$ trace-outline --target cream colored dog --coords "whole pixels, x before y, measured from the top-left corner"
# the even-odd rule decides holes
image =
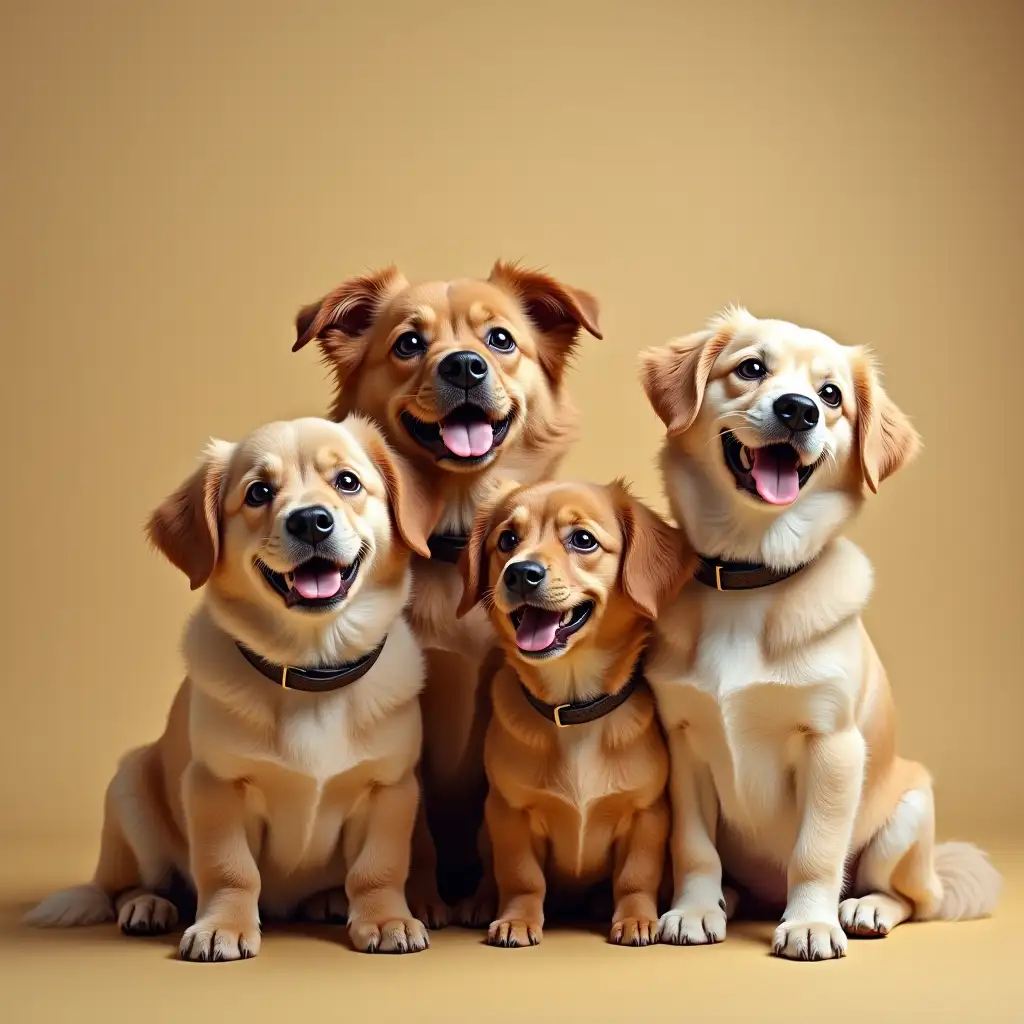
[[[698,573],[660,617],[648,670],[670,742],[675,890],[673,908],[660,919],[660,940],[690,945],[722,940],[727,926],[721,878],[724,870],[761,903],[786,907],[773,941],[776,955],[813,961],[845,955],[848,935],[880,937],[911,916],[921,919],[982,916],[992,910],[1001,881],[981,850],[966,844],[936,845],[931,778],[922,766],[896,756],[894,703],[882,666],[860,620],[873,584],[868,558],[840,534],[866,496],[916,454],[918,435],[881,387],[866,351],[840,345],[822,333],[732,309],[712,320],[706,330],[644,354],[641,371],[647,396],[669,430],[661,461],[674,514],[703,558]]]
[[[361,951],[415,952],[429,945],[425,927],[411,916],[404,894],[418,797],[415,769],[422,735],[418,698],[424,675],[422,654],[401,613],[409,595],[411,553],[427,553],[426,503],[415,478],[368,422],[353,416],[338,424],[312,419],[266,425],[238,444],[212,442],[198,471],[153,514],[148,530],[155,545],[198,587],[205,585],[204,599],[188,625],[183,643],[188,670],[160,740],[126,755],[108,789],[98,868],[92,883],[52,895],[29,914],[29,922],[46,926],[89,924],[116,918],[130,935],[171,930],[178,912],[167,896],[172,878],[186,878],[197,893],[199,914],[180,942],[183,959],[232,960],[254,956],[261,945],[260,917],[347,917],[352,944]]]

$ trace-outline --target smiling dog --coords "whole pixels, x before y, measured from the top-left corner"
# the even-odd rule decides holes
[[[148,530],[153,542],[205,595],[186,630],[184,648],[188,671],[160,739],[125,756],[107,792],[100,857],[93,883],[50,896],[28,916],[36,925],[65,926],[116,919],[128,934],[154,934],[174,927],[178,910],[167,897],[173,878],[187,879],[198,900],[197,921],[183,934],[180,956],[193,960],[232,960],[254,956],[261,946],[260,917],[348,918],[350,935],[357,950],[420,951],[428,944],[425,928],[409,911],[404,892],[419,791],[414,772],[422,736],[418,698],[423,678],[423,656],[401,613],[410,592],[410,555],[427,551],[427,504],[416,476],[368,422],[352,416],[340,425],[313,419],[266,425],[238,444],[212,442],[198,471],[153,514]]]
[[[872,586],[872,567],[859,549],[839,535],[865,499],[917,453],[917,433],[880,385],[867,352],[842,346],[822,333],[733,309],[712,320],[706,330],[644,354],[641,371],[646,394],[669,431],[661,462],[673,514],[702,555],[698,573],[660,617],[647,669],[669,739],[672,766],[674,906],[661,920],[661,941],[695,945],[725,938],[722,868],[761,903],[784,908],[773,951],[789,959],[820,960],[845,955],[848,935],[881,936],[906,919],[974,917],[991,912],[1001,880],[982,852],[967,844],[936,845],[932,780],[923,766],[897,756],[893,700],[883,668],[860,620]]]
[[[416,586],[408,616],[428,655],[428,678],[422,701],[426,739],[422,764],[427,809],[438,846],[442,888],[450,901],[467,895],[478,872],[476,849],[484,787],[482,744],[488,710],[484,693],[496,660],[493,633],[482,611],[456,620],[462,584],[456,566],[478,507],[498,478],[530,483],[551,476],[575,435],[576,415],[564,386],[564,373],[582,330],[600,338],[597,304],[592,296],[541,273],[498,262],[487,279],[411,284],[394,268],[350,280],[298,314],[295,351],[316,340],[337,384],[332,417],[339,420],[351,412],[369,415],[382,425],[391,443],[419,467],[428,484],[427,496],[439,525],[430,542],[432,560],[416,560]],[[410,895],[413,907],[435,927],[447,922],[448,911],[436,890],[433,850],[423,821],[419,822]],[[481,925],[491,919],[492,887],[487,878],[477,897],[462,906],[462,922]]]
[[[487,732],[484,759],[489,784],[486,811],[499,897],[499,916],[489,927],[488,942],[507,947],[534,945],[541,941],[546,902],[569,907],[611,879],[614,904],[610,941],[625,945],[647,945],[656,939],[657,897],[665,859],[670,817],[665,791],[669,763],[651,695],[643,679],[642,657],[651,621],[693,565],[681,534],[640,503],[619,483],[604,487],[566,482],[507,489],[479,514],[462,564],[465,580],[462,614],[483,600],[508,660],[493,682],[493,716]]]

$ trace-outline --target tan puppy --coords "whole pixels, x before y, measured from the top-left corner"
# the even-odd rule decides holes
[[[657,895],[665,861],[669,819],[666,793],[668,759],[651,695],[643,679],[641,658],[657,608],[675,592],[692,560],[680,533],[634,499],[619,482],[606,488],[588,484],[548,483],[513,489],[478,516],[463,563],[466,588],[461,613],[484,601],[509,662],[496,676],[484,757],[489,787],[485,809],[499,894],[499,917],[490,925],[488,943],[501,946],[535,945],[541,940],[547,894],[564,903],[611,878],[614,904],[610,941],[626,945],[646,945],[656,940]]]
[[[842,346],[822,333],[732,309],[712,320],[707,329],[642,356],[642,377],[648,397],[669,431],[661,463],[673,512],[703,557],[696,577],[661,616],[648,669],[669,738],[672,763],[674,908],[661,919],[661,940],[685,944],[723,940],[722,869],[765,904],[785,906],[773,950],[787,959],[827,959],[845,955],[846,935],[881,936],[912,915],[920,919],[979,916],[992,910],[1000,879],[981,851],[967,844],[936,845],[931,778],[921,765],[897,757],[893,701],[885,674],[860,619],[873,583],[869,560],[840,533],[866,498],[918,451],[918,435],[881,387],[867,352]]]
[[[125,756],[108,790],[99,862],[93,883],[50,896],[28,916],[37,926],[88,924],[117,918],[124,932],[148,934],[170,930],[178,917],[166,890],[175,875],[190,881],[198,897],[198,918],[180,941],[183,959],[232,960],[254,956],[261,946],[260,917],[290,917],[309,897],[305,917],[348,916],[350,936],[357,950],[405,952],[426,948],[427,932],[409,911],[404,892],[419,791],[414,772],[422,737],[418,698],[424,674],[420,648],[400,613],[409,595],[411,551],[426,551],[425,503],[416,479],[369,423],[352,416],[340,425],[310,418],[265,426],[238,444],[212,442],[198,471],[152,515],[150,539],[205,595],[185,631],[184,648],[188,671],[160,739]]]
[[[425,734],[423,769],[427,810],[440,853],[442,886],[449,901],[467,895],[479,873],[475,849],[484,791],[482,748],[487,712],[479,677],[493,673],[494,636],[482,611],[456,621],[461,582],[456,565],[478,505],[499,477],[528,483],[551,476],[575,435],[576,415],[562,381],[581,329],[599,338],[597,303],[591,296],[545,275],[498,262],[487,279],[409,284],[394,267],[348,281],[298,314],[296,351],[315,339],[334,374],[337,390],[331,416],[339,420],[353,411],[369,415],[382,425],[391,444],[422,468],[439,525],[431,542],[432,560],[416,560],[416,586],[408,616],[428,655],[428,680],[422,700]],[[420,821],[410,894],[412,905],[433,926],[444,924],[449,914],[436,892],[434,856],[425,824]],[[488,885],[460,911],[462,922],[485,924],[493,915]]]

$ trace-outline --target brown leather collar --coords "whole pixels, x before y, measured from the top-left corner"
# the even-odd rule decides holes
[[[266,678],[285,689],[319,693],[333,691],[354,683],[365,675],[373,666],[382,652],[387,639],[386,634],[379,647],[358,659],[340,666],[322,669],[284,666],[270,662],[237,641],[236,646],[249,663]]]
[[[694,579],[706,586],[722,591],[748,590],[760,588],[780,582],[791,577],[800,571],[804,566],[783,570],[777,570],[760,564],[722,561],[702,556]]]
[[[542,701],[532,693],[520,682],[521,689],[528,702],[537,712],[560,728],[590,723],[607,715],[622,705],[636,691],[643,681],[642,656],[637,662],[632,673],[623,687],[615,693],[603,695],[585,702],[552,705]]]
[[[468,535],[444,534],[436,534],[428,537],[428,546],[432,559],[452,564],[457,564],[463,551],[468,543]]]

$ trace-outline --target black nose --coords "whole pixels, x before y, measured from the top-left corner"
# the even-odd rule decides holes
[[[786,427],[795,432],[801,432],[809,430],[817,424],[819,419],[819,409],[815,401],[801,394],[790,393],[783,395],[776,399],[773,405],[774,412],[778,418]]]
[[[445,381],[459,388],[467,390],[476,387],[486,379],[488,372],[488,364],[482,356],[470,351],[459,351],[448,354],[440,363],[438,367],[438,373]]]
[[[310,506],[293,511],[287,518],[286,525],[288,532],[295,537],[311,545],[316,545],[328,538],[334,530],[334,518],[328,509],[322,506]]]
[[[525,598],[534,592],[543,582],[546,576],[546,568],[536,561],[519,561],[510,564],[504,569],[503,578],[506,586],[510,592]]]

